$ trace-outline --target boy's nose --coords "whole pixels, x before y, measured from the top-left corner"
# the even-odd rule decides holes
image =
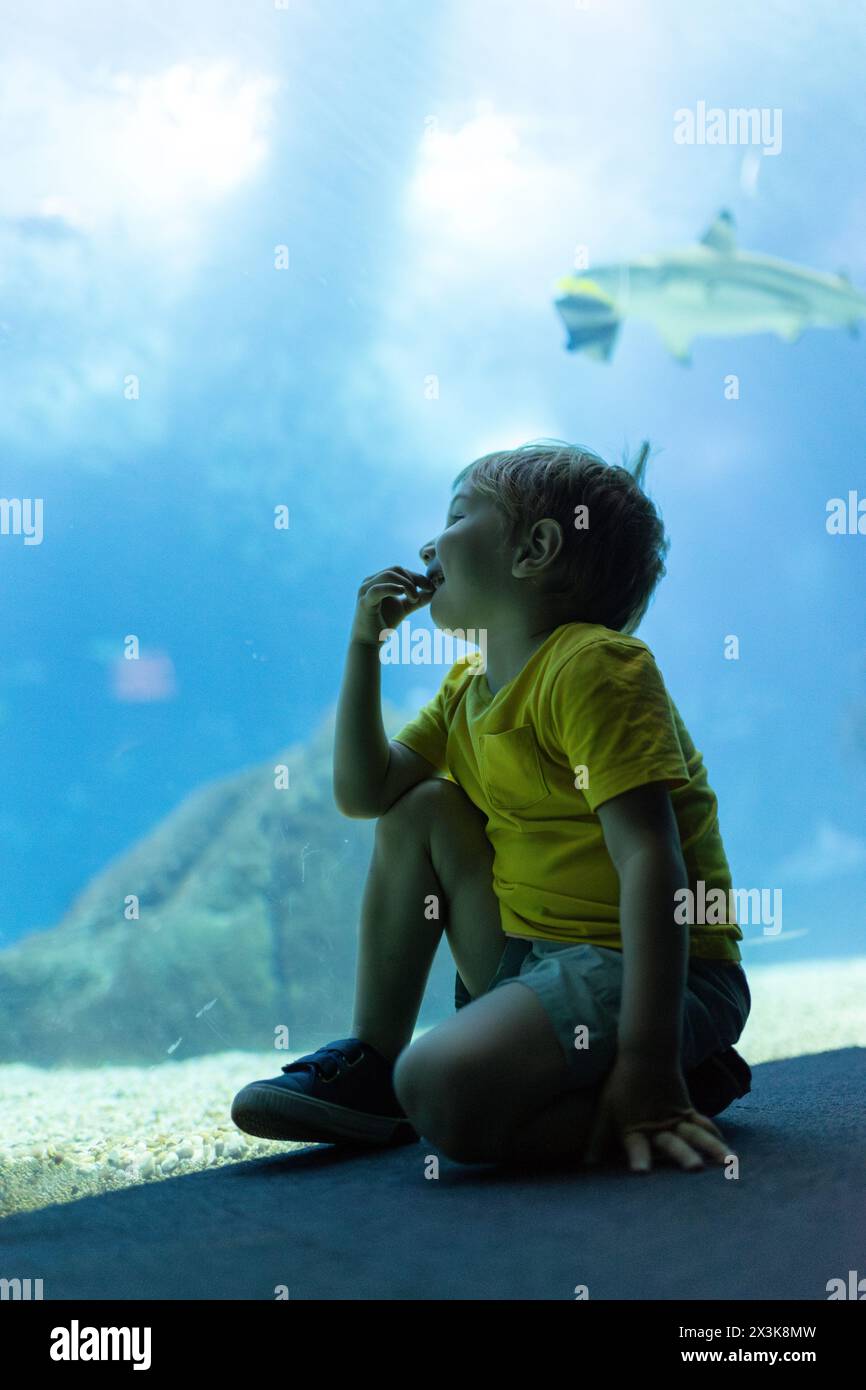
[[[422,561],[425,565],[429,564],[435,554],[435,542],[428,542],[419,549],[419,554]]]

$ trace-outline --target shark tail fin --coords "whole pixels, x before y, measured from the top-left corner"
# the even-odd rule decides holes
[[[596,360],[607,361],[612,355],[621,323],[615,300],[591,277],[568,276],[557,282],[558,298],[553,302],[568,331],[567,350],[580,352]]]
[[[621,325],[617,322],[613,324],[599,327],[593,330],[593,341],[587,341],[578,334],[571,332],[567,346],[568,350],[581,352],[587,357],[593,360],[606,362],[611,358]]]

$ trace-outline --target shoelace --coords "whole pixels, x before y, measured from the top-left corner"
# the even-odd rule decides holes
[[[326,1079],[330,1079],[340,1070],[340,1061],[345,1062],[349,1061],[347,1055],[342,1049],[331,1046],[327,1046],[320,1049],[310,1057],[303,1059],[299,1059],[290,1064],[283,1065],[280,1069],[284,1072],[309,1068],[320,1074]]]

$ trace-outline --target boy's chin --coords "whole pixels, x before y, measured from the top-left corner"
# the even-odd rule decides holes
[[[434,626],[444,632],[447,632],[456,626],[449,616],[447,605],[438,605],[436,601],[438,596],[438,592],[433,597],[429,606],[429,612],[431,620]]]
[[[441,607],[438,603],[440,585],[433,594],[428,607],[428,612],[434,626],[441,628],[443,624],[441,616]]]
[[[430,614],[431,620],[434,627],[444,632],[448,631],[451,625],[446,618],[444,618],[438,613],[434,613],[431,606]]]
[[[458,621],[455,616],[450,610],[447,602],[438,602],[442,585],[434,594],[428,607],[430,618],[433,625],[447,635],[452,632],[460,635],[468,630],[466,624]]]

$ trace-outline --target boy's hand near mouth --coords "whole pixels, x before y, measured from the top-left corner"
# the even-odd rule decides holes
[[[366,578],[359,589],[357,606],[351,633],[351,640],[379,646],[382,632],[394,629],[408,616],[430,602],[436,587],[425,575],[400,566],[393,566]]]

